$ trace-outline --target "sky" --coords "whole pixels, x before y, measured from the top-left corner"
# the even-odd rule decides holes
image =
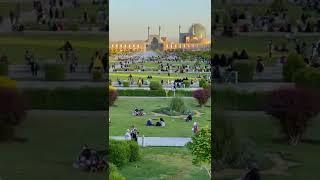
[[[110,41],[131,40],[147,40],[147,27],[150,26],[150,34],[158,34],[158,28],[161,24],[161,36],[165,36],[169,38],[169,40],[176,41],[178,40],[179,25],[181,25],[181,32],[187,32],[190,26],[194,23],[199,23],[205,26],[208,38],[211,33],[211,0],[110,0],[109,14],[110,32],[109,37]]]

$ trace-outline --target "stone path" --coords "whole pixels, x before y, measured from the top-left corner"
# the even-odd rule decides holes
[[[139,145],[144,147],[151,146],[164,146],[169,147],[167,146],[174,147],[180,147],[184,146],[189,142],[191,141],[191,138],[175,137],[138,137],[138,143]],[[112,139],[117,140],[124,140],[124,137],[120,136],[111,136],[108,138]]]

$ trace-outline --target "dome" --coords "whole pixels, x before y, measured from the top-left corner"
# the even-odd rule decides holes
[[[201,38],[206,38],[206,30],[204,26],[200,24],[194,24],[190,27],[189,32],[190,34],[194,34],[196,37]]]

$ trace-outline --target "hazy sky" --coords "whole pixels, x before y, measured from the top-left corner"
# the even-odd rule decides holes
[[[110,15],[110,41],[127,40],[147,40],[147,27],[150,26],[150,34],[158,34],[158,26],[161,25],[161,35],[166,36],[171,40],[178,40],[179,24],[181,25],[181,32],[187,32],[192,23],[199,23],[206,26],[208,38],[211,33],[211,0],[110,0],[110,5],[109,9]]]

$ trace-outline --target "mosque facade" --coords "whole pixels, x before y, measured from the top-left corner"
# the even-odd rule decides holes
[[[179,42],[169,41],[167,37],[161,36],[161,27],[159,25],[158,34],[150,34],[150,27],[148,27],[148,36],[147,40],[135,41],[117,41],[109,43],[109,52],[143,52],[152,50],[155,51],[162,51],[185,50],[207,50],[211,48],[211,43],[209,39],[206,34],[206,30],[204,26],[200,24],[192,24],[192,25],[187,32],[181,32],[181,26],[179,26]]]

